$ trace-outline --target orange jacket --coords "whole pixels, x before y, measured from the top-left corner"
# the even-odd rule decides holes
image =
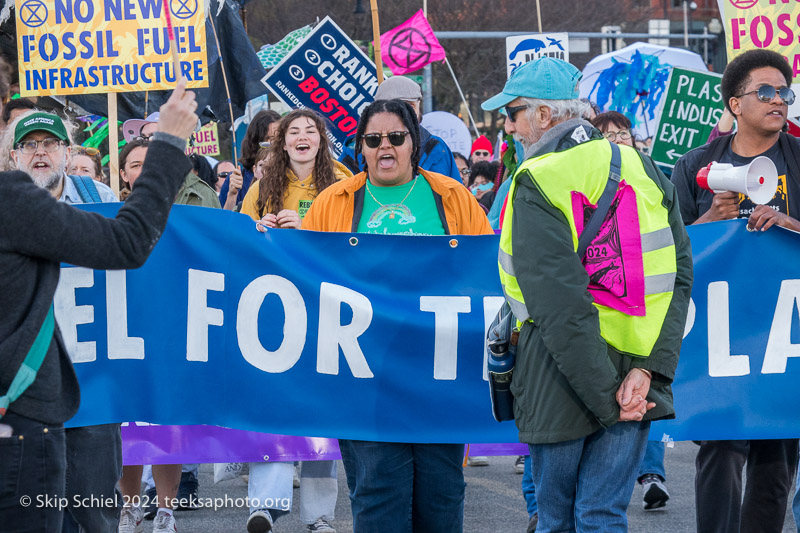
[[[356,232],[364,201],[366,173],[362,172],[353,177],[336,183],[330,186],[317,197],[302,222],[302,228],[308,230],[332,232]],[[462,184],[450,177],[420,169],[420,173],[428,182],[433,192],[440,216],[447,235],[473,235],[494,233],[485,214],[473,195]],[[358,215],[354,217],[356,210]]]

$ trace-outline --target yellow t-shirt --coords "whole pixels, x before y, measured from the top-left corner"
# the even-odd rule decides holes
[[[315,187],[313,172],[304,180],[300,180],[291,169],[287,169],[287,174],[289,181],[283,200],[283,208],[293,210],[298,213],[301,221],[319,192]],[[263,215],[259,213],[257,206],[260,181],[257,181],[251,185],[242,202],[241,211],[257,221],[261,219]],[[338,162],[334,162],[334,174],[337,181],[353,176],[346,167]],[[263,213],[270,212],[269,204]]]

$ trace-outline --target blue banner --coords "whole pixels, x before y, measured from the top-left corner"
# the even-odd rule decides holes
[[[515,442],[518,436],[513,423],[497,423],[492,418],[484,372],[484,330],[502,301],[496,263],[498,236],[420,237],[342,234],[289,230],[258,232],[247,215],[187,206],[174,206],[166,232],[143,268],[131,271],[98,271],[64,266],[56,301],[57,320],[74,357],[82,389],[81,409],[70,425],[140,420],[161,424],[205,424],[280,434],[408,442]],[[677,440],[799,437],[800,427],[795,410],[800,395],[795,382],[800,372],[798,318],[800,236],[777,227],[758,234],[746,232],[744,220],[690,227],[696,266],[692,308],[674,388],[678,420],[654,424],[653,436]],[[112,216],[117,207],[106,204],[86,207]]]
[[[310,108],[325,118],[330,141],[337,156],[342,152],[346,138],[355,133],[362,109],[373,101],[378,85],[375,65],[361,49],[327,16],[311,33],[261,80],[283,102],[293,108]]]

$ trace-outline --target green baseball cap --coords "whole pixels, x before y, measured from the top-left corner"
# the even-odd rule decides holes
[[[51,133],[59,139],[63,141],[68,141],[68,135],[63,122],[57,115],[41,112],[36,112],[21,118],[17,123],[14,136],[14,144],[18,143],[28,134],[35,131],[45,131]]]
[[[549,57],[542,57],[518,67],[507,81],[502,92],[485,101],[481,106],[485,111],[490,111],[504,107],[517,98],[524,97],[548,100],[570,100],[579,98],[579,84],[582,74],[576,67],[565,61]]]

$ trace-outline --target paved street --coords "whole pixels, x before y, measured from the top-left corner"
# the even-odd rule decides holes
[[[524,532],[528,521],[520,488],[521,476],[513,472],[514,457],[491,457],[489,467],[466,467],[467,486],[464,531],[468,533],[503,532]],[[694,493],[694,461],[697,448],[693,443],[682,442],[666,452],[666,466],[671,500],[664,511],[644,512],[641,505],[641,490],[637,485],[628,512],[630,524],[629,530],[634,533],[669,532],[695,532]],[[223,533],[244,532],[248,510],[240,508],[227,508],[217,511],[204,509],[196,511],[177,513],[179,532]],[[245,498],[247,491],[246,484],[241,478],[214,485],[211,465],[203,465],[201,469],[200,494],[202,498],[224,497],[227,493],[231,498]],[[352,532],[352,522],[344,472],[340,463],[339,474],[339,494],[334,525],[339,533]],[[298,491],[294,490],[293,512],[277,521],[275,529],[276,533],[299,533],[306,530],[299,518]],[[786,518],[784,533],[797,532],[790,510]],[[145,532],[151,532],[152,522],[146,522]],[[391,525],[387,523],[387,531],[391,531]]]

